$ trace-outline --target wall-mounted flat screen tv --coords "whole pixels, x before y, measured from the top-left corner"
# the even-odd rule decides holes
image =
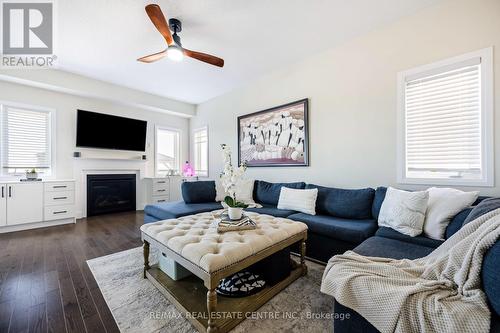
[[[76,147],[137,151],[144,152],[145,150],[147,127],[147,121],[140,120],[116,116],[81,110],[77,110]]]

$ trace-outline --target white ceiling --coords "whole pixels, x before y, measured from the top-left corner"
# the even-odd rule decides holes
[[[225,67],[221,69],[192,59],[186,59],[180,63],[175,63],[166,58],[154,64],[143,64],[136,61],[138,57],[157,52],[165,48],[165,42],[145,13],[144,6],[152,1],[134,0],[66,0],[57,2],[58,10],[56,50],[59,61],[60,69],[159,95],[197,104],[229,91],[234,88],[280,67],[292,64],[315,53],[332,47],[348,39],[415,12],[441,0],[217,0],[157,0],[166,16],[181,19],[184,29],[180,34],[184,46],[190,49],[216,55],[225,59]]]

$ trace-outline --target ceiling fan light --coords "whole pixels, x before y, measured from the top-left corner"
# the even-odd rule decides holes
[[[170,60],[177,61],[182,61],[184,57],[184,54],[181,48],[175,45],[172,45],[168,47],[167,52],[167,56]]]

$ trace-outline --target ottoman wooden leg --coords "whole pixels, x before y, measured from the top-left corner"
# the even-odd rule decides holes
[[[207,333],[214,333],[218,331],[215,321],[216,315],[215,310],[216,312],[217,302],[217,294],[214,288],[210,290],[208,290],[207,295],[207,308],[209,317],[208,322]]]
[[[150,268],[149,263],[149,256],[150,246],[149,242],[148,242],[144,240],[143,247],[144,265],[143,277],[146,278],[146,271]]]
[[[307,267],[305,261],[306,248],[306,244],[305,240],[302,240],[300,246],[300,261],[302,268],[302,274],[303,276],[307,274]]]

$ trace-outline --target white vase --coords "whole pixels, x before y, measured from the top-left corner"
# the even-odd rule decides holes
[[[228,214],[230,219],[233,220],[239,220],[242,218],[243,208],[232,207],[228,207]]]

